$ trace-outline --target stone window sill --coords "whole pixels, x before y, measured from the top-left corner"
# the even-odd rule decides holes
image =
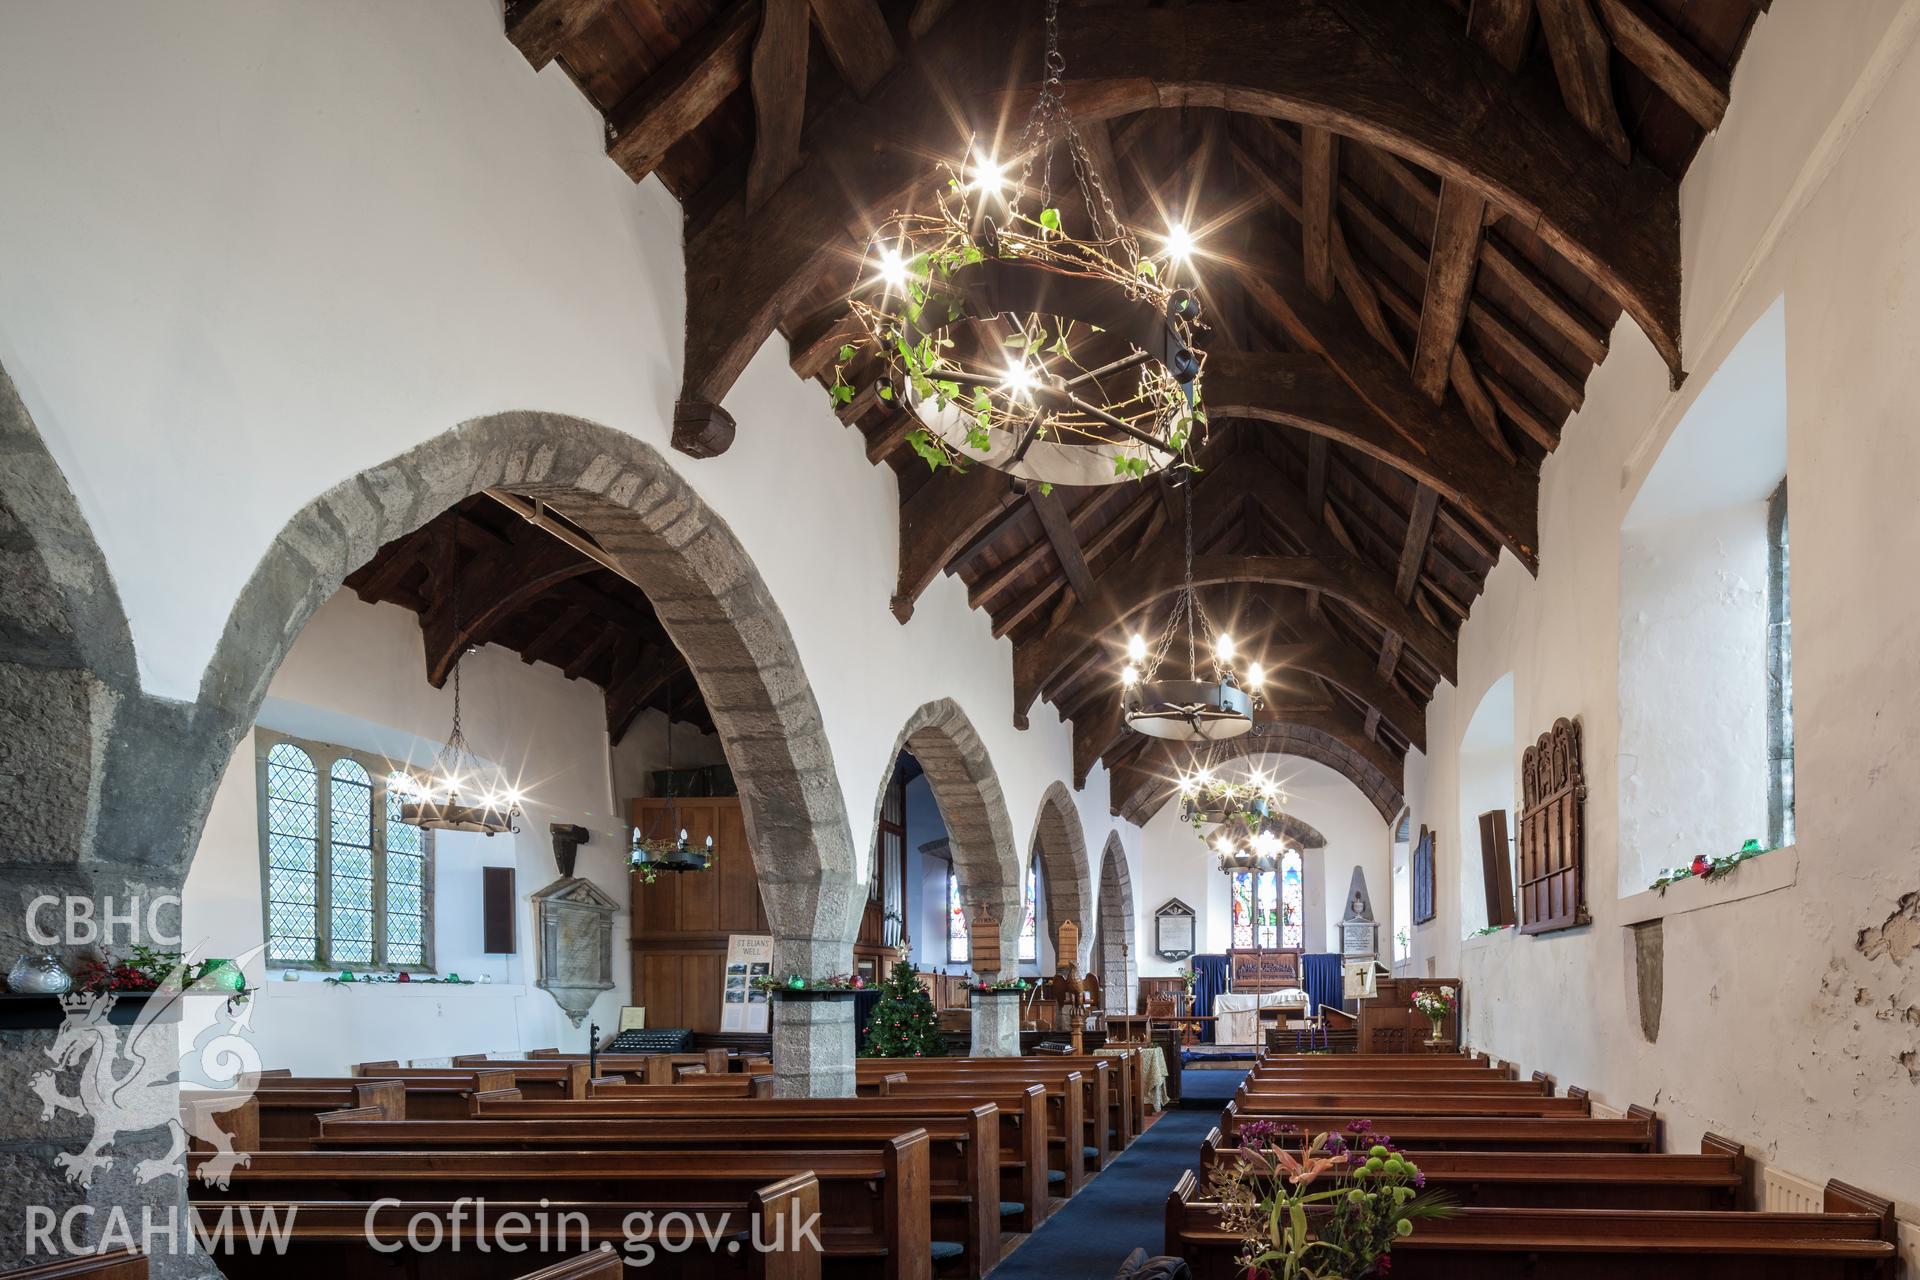
[[[1510,927],[1494,933],[1470,936],[1462,940],[1462,954],[1484,950],[1496,944],[1510,941],[1517,933],[1516,929]]]
[[[1620,899],[1620,924],[1631,926],[1730,903],[1793,887],[1797,880],[1797,847],[1786,846],[1740,864],[1731,874],[1718,880],[1685,879],[1668,886],[1664,894],[1655,890],[1648,890]]]

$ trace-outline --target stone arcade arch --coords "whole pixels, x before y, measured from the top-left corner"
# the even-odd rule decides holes
[[[961,706],[949,698],[921,705],[908,720],[887,757],[890,764],[876,800],[875,830],[893,767],[903,749],[919,761],[948,833],[949,844],[974,946],[973,969],[987,978],[1014,974],[1023,903],[1021,869],[1005,798],[985,746]],[[998,938],[998,949],[991,954],[979,944],[984,935]]]
[[[1057,942],[1060,924],[1070,921],[1078,926],[1079,941],[1073,957],[1056,956],[1056,964],[1071,961],[1082,975],[1087,971],[1093,944],[1093,896],[1090,865],[1080,817],[1066,784],[1056,781],[1043,793],[1032,842],[1033,857],[1038,861],[1047,922]]]
[[[1137,985],[1134,930],[1135,912],[1133,893],[1127,860],[1118,832],[1109,833],[1103,852],[1098,903],[1098,940],[1102,998],[1108,1013],[1130,1013],[1133,1009]]]
[[[179,892],[222,772],[260,706],[272,676],[310,616],[377,549],[474,493],[495,486],[538,497],[591,533],[636,578],[698,681],[735,774],[781,972],[845,972],[857,919],[853,844],[822,718],[780,610],[738,539],[657,451],[624,432],[560,414],[512,412],[470,421],[333,487],[296,514],[273,541],[235,604],[194,705],[170,703],[140,694],[123,617],[92,536],[10,387],[0,380],[0,433],[9,452],[35,464],[8,468],[0,484],[6,555],[44,566],[33,580],[59,587],[18,599],[35,619],[1,618],[9,644],[0,661],[5,738],[25,755],[75,770],[63,787],[0,791],[1,826],[59,854],[63,874],[50,873],[21,899],[40,891],[154,895]],[[784,1002],[776,1008],[776,1088],[783,1093],[851,1093],[851,1009],[837,1002]],[[34,828],[58,829],[57,840],[34,840]],[[89,880],[69,874],[84,860]]]

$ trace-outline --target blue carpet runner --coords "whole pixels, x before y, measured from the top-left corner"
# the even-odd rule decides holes
[[[991,1280],[1111,1280],[1128,1254],[1137,1246],[1157,1255],[1163,1247],[1165,1201],[1181,1171],[1197,1165],[1200,1144],[1244,1074],[1238,1071],[1197,1070],[1182,1074],[1183,1104],[1165,1114],[991,1272]]]

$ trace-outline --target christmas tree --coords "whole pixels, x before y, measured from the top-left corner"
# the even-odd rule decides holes
[[[864,1055],[874,1057],[922,1057],[945,1056],[946,1049],[931,998],[920,986],[911,962],[898,961],[884,984],[865,1031]]]

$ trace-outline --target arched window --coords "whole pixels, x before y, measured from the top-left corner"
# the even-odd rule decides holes
[[[1237,948],[1300,948],[1304,946],[1304,865],[1298,849],[1285,849],[1278,870],[1236,871],[1230,874],[1231,947]]]
[[[257,729],[265,926],[269,967],[386,969],[431,968],[431,833],[401,822],[401,795],[395,783],[409,775],[371,757],[340,747],[291,739]]]
[[[1025,962],[1037,961],[1036,903],[1037,899],[1037,860],[1030,864],[1025,880],[1023,921],[1018,944],[1018,960]]]
[[[964,964],[970,960],[970,944],[968,924],[955,870],[950,867],[947,879],[947,915],[948,923],[947,956],[949,963]]]

